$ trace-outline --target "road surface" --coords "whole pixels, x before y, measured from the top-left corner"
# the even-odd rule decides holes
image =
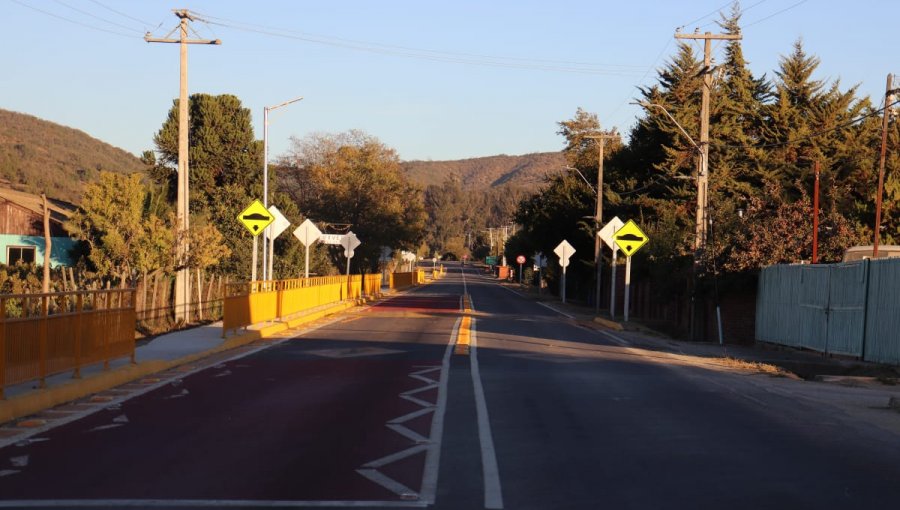
[[[445,509],[808,508],[889,508],[900,502],[900,413],[882,409],[877,420],[835,404],[821,384],[810,394],[810,383],[730,371],[720,366],[630,347],[626,337],[590,328],[492,281],[474,268],[453,266],[445,279],[300,332],[294,337],[255,348],[194,371],[166,373],[146,391],[135,391],[105,408],[0,449],[0,507],[160,508],[232,507],[237,508],[389,508],[422,507]],[[839,389],[844,399],[857,397],[854,390]],[[469,347],[454,345],[467,336]],[[77,403],[61,411],[78,411]]]

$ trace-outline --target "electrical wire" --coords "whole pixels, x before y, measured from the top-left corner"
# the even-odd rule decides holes
[[[132,34],[126,34],[116,31],[92,25],[68,18],[27,4],[18,0],[9,0],[12,2],[21,6],[41,13],[48,16],[87,28],[131,39],[136,37]]]
[[[800,0],[800,1],[774,13],[748,24],[743,27],[745,29],[760,23],[785,12],[801,5],[807,2],[809,0]]]
[[[132,27],[129,27],[118,23],[95,15],[89,12],[73,6],[66,3],[60,0],[54,0],[54,2],[62,6],[79,13],[111,25],[131,31],[136,30]]]
[[[501,56],[441,51],[331,37],[291,30],[237,22],[200,13],[204,20],[199,20],[211,25],[215,25],[242,31],[361,51],[441,62],[468,64],[493,67],[550,71],[602,75],[627,76],[637,76],[643,66],[619,64],[608,64]]]
[[[137,22],[141,24],[143,28],[153,26],[153,24],[140,19],[134,17],[122,12],[112,8],[102,3],[97,0],[88,0],[93,3],[118,15],[129,19]]]

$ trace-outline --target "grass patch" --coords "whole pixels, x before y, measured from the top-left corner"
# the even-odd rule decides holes
[[[778,366],[766,363],[743,360],[729,356],[725,356],[719,360],[727,367],[767,374],[774,377],[786,377],[792,374],[789,372]]]

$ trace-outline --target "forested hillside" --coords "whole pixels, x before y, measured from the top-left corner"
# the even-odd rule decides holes
[[[142,170],[144,166],[139,159],[125,151],[93,138],[81,131],[40,119],[30,115],[0,109],[0,180],[8,181],[12,187],[34,193],[46,192],[49,196],[78,204],[85,183],[98,181],[100,169],[124,174]]]
[[[528,188],[536,188],[545,181],[545,176],[552,173],[557,173],[566,166],[565,158],[562,152],[551,152],[549,153],[535,153],[517,156],[502,155],[449,161],[409,161],[402,163],[402,167],[411,180],[423,186],[439,185],[449,178],[457,180],[466,188],[472,187],[483,188],[494,187],[504,184],[513,184],[517,187]]]

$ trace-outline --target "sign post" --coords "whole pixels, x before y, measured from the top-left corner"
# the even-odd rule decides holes
[[[647,243],[649,239],[637,225],[633,220],[629,220],[624,226],[615,233],[615,242],[626,256],[625,290],[624,301],[624,321],[628,323],[629,315],[630,285],[631,261],[632,255]]]
[[[522,284],[523,282],[523,264],[525,263],[526,259],[524,255],[518,255],[516,259],[517,262],[519,266],[519,283]]]
[[[290,222],[280,211],[274,204],[268,207],[268,210],[274,218],[272,224],[265,229],[265,234],[264,239],[268,238],[268,265],[267,270],[264,275],[264,279],[273,280],[274,276],[273,268],[274,262],[274,240],[279,236],[290,226]]]
[[[554,252],[559,258],[559,263],[562,268],[561,289],[562,304],[566,304],[566,268],[569,264],[569,258],[576,252],[573,246],[564,239],[554,250]]]
[[[622,228],[624,224],[616,215],[597,233],[601,239],[612,251],[611,261],[610,298],[610,317],[615,318],[616,292],[617,281],[616,277],[617,267],[617,253],[619,249],[615,241],[614,236],[615,232]]]
[[[310,246],[318,240],[322,236],[321,232],[312,221],[307,218],[298,228],[293,231],[293,235],[305,246],[305,270],[304,277],[309,279],[309,256]]]
[[[258,236],[268,226],[274,221],[274,218],[259,200],[255,200],[237,216],[238,221],[248,229],[253,238],[251,281],[256,281],[257,272],[258,248]]]
[[[341,244],[344,248],[344,254],[347,259],[347,267],[346,271],[348,290],[348,299],[350,295],[350,263],[353,256],[355,248],[359,246],[361,243],[354,233],[351,231],[342,238]]]
[[[535,269],[538,273],[538,277],[537,284],[538,284],[539,296],[542,292],[542,268],[546,266],[547,261],[545,257],[542,252],[536,252],[534,255],[534,259]]]

